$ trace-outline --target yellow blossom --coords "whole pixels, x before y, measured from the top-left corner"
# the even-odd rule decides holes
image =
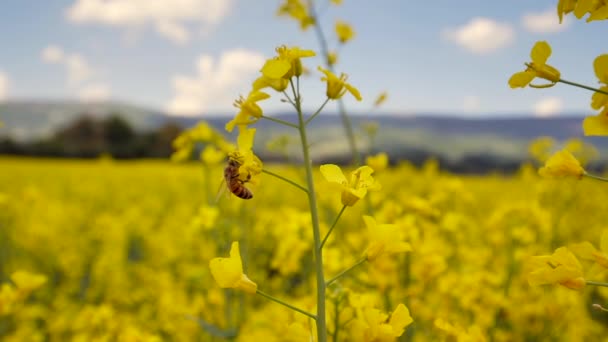
[[[386,314],[375,308],[368,307],[358,310],[357,318],[347,325],[351,335],[351,341],[364,342],[387,342],[394,341],[404,333],[406,327],[413,322],[408,309],[404,304],[399,304],[390,317]]]
[[[583,128],[584,134],[588,136],[597,135],[608,135],[608,95],[597,92],[596,91],[592,96],[591,107],[596,110],[600,110],[600,113],[594,116],[586,117],[583,122]],[[594,71],[600,83],[605,84],[599,88],[601,91],[608,92],[608,53],[597,57],[594,61]]]
[[[368,230],[368,237],[369,243],[365,253],[364,253],[368,261],[373,261],[380,256],[384,254],[393,254],[411,251],[411,246],[407,243],[403,241],[403,232],[399,230],[397,226],[393,224],[378,224],[374,218],[370,216],[363,216],[363,218]]]
[[[571,289],[580,290],[585,286],[585,280],[583,277],[582,266],[572,252],[565,247],[559,247],[552,255],[542,256],[535,256],[531,258],[528,264],[530,271],[528,275],[528,280],[531,286],[549,284],[558,284]]]
[[[529,144],[528,149],[529,154],[535,159],[540,162],[545,162],[550,156],[550,152],[553,147],[556,143],[554,139],[550,137],[539,137],[534,140]]]
[[[543,167],[539,169],[539,173],[541,176],[549,178],[554,177],[565,177],[572,176],[581,179],[586,172],[575,157],[567,150],[561,150],[553,155],[548,159]]]
[[[348,206],[353,206],[357,201],[365,196],[368,190],[379,190],[381,185],[370,176],[374,171],[368,166],[364,166],[360,167],[351,173],[350,182],[345,176],[341,170],[337,165],[329,164],[325,164],[320,167],[320,171],[326,180],[332,183],[338,184],[341,188],[341,200],[343,205]]]
[[[257,177],[262,171],[263,165],[261,161],[252,151],[256,129],[252,128],[251,129],[241,128],[239,130],[239,134],[237,141],[238,148],[228,154],[229,159],[235,161],[240,165],[239,170],[239,179],[244,182],[250,182],[255,184],[257,181]]]
[[[366,159],[366,164],[376,171],[382,171],[386,169],[388,165],[389,159],[387,154],[383,152],[375,155],[368,156]]]
[[[374,107],[378,107],[386,101],[388,97],[388,93],[385,91],[381,93],[380,93],[374,102]]]
[[[271,96],[261,91],[254,90],[245,98],[241,97],[234,102],[234,106],[240,109],[235,118],[226,124],[225,128],[228,132],[232,132],[232,131],[236,125],[242,126],[254,123],[262,117],[263,113],[262,108],[256,103],[269,98]]]
[[[0,288],[0,316],[10,314],[13,310],[14,304],[18,299],[18,295],[13,286],[9,284],[3,284]]]
[[[344,44],[349,41],[353,39],[355,35],[355,33],[351,26],[347,23],[339,20],[336,23],[335,28],[336,34],[340,43]]]
[[[221,150],[212,145],[207,145],[204,149],[200,154],[200,159],[207,165],[215,165],[221,163],[226,158],[226,154]]]
[[[272,78],[262,75],[254,81],[251,88],[255,91],[265,88],[269,87],[273,89],[278,92],[282,92],[287,89],[289,84],[289,80],[284,78]]]
[[[602,231],[600,242],[600,250],[596,249],[591,243],[585,242],[573,245],[572,249],[577,255],[583,259],[595,261],[596,263],[605,268],[608,268],[608,228]]]
[[[562,23],[563,19],[563,15],[572,12],[575,8],[577,0],[559,0],[557,6],[557,11],[559,19],[560,24]]]
[[[229,258],[215,258],[210,261],[210,267],[212,275],[221,288],[233,288],[242,290],[248,293],[256,293],[257,289],[257,284],[250,280],[243,272],[242,260],[241,260],[239,248],[239,243],[236,241],[232,243]]]
[[[530,84],[531,87],[548,87],[553,85],[560,80],[560,72],[550,65],[546,64],[547,60],[551,54],[551,47],[546,41],[539,41],[533,47],[530,54],[532,61],[531,63],[525,63],[527,70],[513,74],[509,80],[509,84],[511,88],[524,87]],[[537,77],[551,81],[552,83],[544,85],[531,85],[530,82]]]
[[[297,47],[288,47],[283,45],[276,48],[277,57],[267,60],[261,70],[262,75],[270,79],[278,79],[282,78],[288,80],[294,76],[300,76],[303,72],[303,67],[301,62],[301,58],[312,57],[316,55],[314,51],[310,50],[304,50]]]
[[[333,51],[329,51],[327,57],[327,64],[331,66],[337,64],[338,60],[338,56],[337,52]]]
[[[319,66],[317,69],[326,75],[320,79],[327,82],[327,89],[326,94],[328,98],[333,99],[339,99],[348,91],[359,101],[363,100],[357,88],[354,87],[346,82],[347,78],[348,78],[346,74],[342,74],[338,77],[330,71],[323,68]]]
[[[47,279],[46,275],[36,274],[24,271],[17,271],[11,274],[11,279],[15,285],[19,293],[26,295],[32,291],[37,289],[46,283]]]
[[[299,22],[301,29],[305,31],[309,27],[315,23],[314,19],[309,13],[308,9],[304,3],[300,0],[285,0],[281,5],[278,10],[277,15],[282,16],[287,16],[292,18]]]

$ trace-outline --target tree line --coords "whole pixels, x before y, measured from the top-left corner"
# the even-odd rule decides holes
[[[98,118],[87,115],[79,116],[67,125],[58,129],[50,136],[29,141],[18,141],[9,137],[0,137],[0,154],[47,157],[86,158],[94,158],[104,155],[110,155],[115,158],[121,159],[142,158],[168,158],[172,152],[172,141],[179,135],[183,128],[177,124],[168,122],[156,129],[143,132],[136,131],[130,123],[118,114],[114,114],[103,118]]]

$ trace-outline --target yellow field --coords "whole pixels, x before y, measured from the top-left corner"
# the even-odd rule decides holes
[[[0,278],[5,285],[0,294],[0,339],[7,341],[84,341],[101,340],[142,341],[147,340],[204,341],[235,337],[244,341],[307,340],[302,334],[313,328],[309,318],[260,297],[217,287],[207,265],[214,256],[227,256],[231,241],[239,241],[245,272],[263,291],[306,310],[315,306],[310,220],[306,198],[298,189],[265,174],[250,201],[223,196],[214,204],[223,166],[206,169],[199,164],[175,164],[164,162],[65,161],[1,158],[0,167]],[[360,259],[368,240],[361,214],[372,213],[379,223],[393,223],[413,251],[378,258],[363,264],[328,287],[328,332],[333,336],[336,321],[341,328],[337,340],[355,340],[353,321],[365,304],[389,313],[400,303],[406,304],[414,320],[400,340],[430,341],[443,340],[597,340],[608,335],[607,314],[590,306],[605,303],[607,293],[596,287],[575,291],[560,286],[532,287],[527,282],[525,260],[533,255],[549,254],[559,246],[587,240],[598,247],[601,231],[608,221],[608,197],[604,188],[589,180],[556,183],[538,178],[534,172],[524,171],[517,176],[462,177],[441,173],[430,163],[420,170],[404,165],[375,174],[384,189],[346,210],[325,248],[325,274],[328,279]],[[318,175],[319,208],[324,233],[341,207],[337,193]],[[9,294],[10,275],[17,270],[46,276],[46,283],[11,302]],[[265,168],[301,180],[301,170],[266,164]],[[583,263],[587,279],[606,281],[605,272]]]

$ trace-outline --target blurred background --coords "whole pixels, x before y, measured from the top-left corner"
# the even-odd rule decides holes
[[[167,158],[172,152],[171,141],[183,130],[204,119],[219,130],[237,112],[231,103],[241,94],[247,94],[265,59],[273,56],[275,47],[284,44],[319,50],[312,28],[303,33],[293,21],[275,16],[280,1],[206,0],[58,0],[41,2],[32,0],[4,0],[0,14],[0,109],[0,154],[63,157],[95,158],[101,155],[117,158]],[[443,167],[458,172],[513,170],[529,157],[528,145],[535,137],[550,136],[559,144],[570,138],[582,137],[581,118],[591,114],[589,92],[561,84],[549,89],[510,90],[507,81],[512,73],[523,69],[533,43],[545,39],[554,47],[550,61],[566,79],[595,86],[592,61],[602,50],[604,38],[596,26],[567,18],[559,25],[553,0],[496,2],[465,0],[455,7],[450,0],[414,3],[397,0],[351,1],[321,10],[329,45],[338,53],[337,71],[349,74],[349,81],[361,91],[364,102],[345,99],[347,110],[352,116],[363,153],[388,152],[391,161],[406,159],[418,164],[431,157],[438,159]],[[315,161],[348,160],[348,148],[335,104],[330,104],[313,126],[312,141],[324,141],[312,147]],[[324,85],[315,66],[325,64],[319,57],[304,61],[311,74],[302,82],[305,109],[312,113],[324,100]],[[278,140],[289,141],[288,131],[272,122],[259,122],[264,128],[256,139],[256,148],[263,159],[281,161],[282,155],[265,148]],[[355,30],[355,38],[340,48],[332,26],[336,19],[346,20]],[[289,117],[291,108],[276,97],[261,103],[266,115]],[[372,105],[378,94],[387,91],[388,99],[377,109]],[[369,141],[369,122],[374,122],[379,132]],[[601,149],[607,144],[600,139],[584,139]],[[599,168],[606,161],[598,158],[595,165]]]

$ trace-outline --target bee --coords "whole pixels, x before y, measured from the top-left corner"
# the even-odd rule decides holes
[[[228,190],[232,193],[238,197],[242,199],[250,199],[253,197],[253,193],[247,188],[244,185],[246,181],[241,180],[239,177],[239,171],[240,165],[237,161],[230,159],[227,165],[224,170],[224,177]]]

